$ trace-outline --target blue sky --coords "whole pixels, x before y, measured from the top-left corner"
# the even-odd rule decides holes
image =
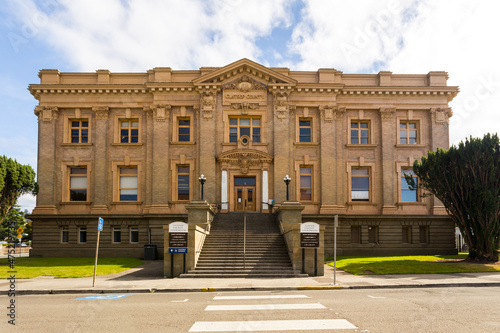
[[[500,21],[496,18],[500,8],[499,1],[439,0],[378,0],[340,1],[310,0],[296,1],[274,0],[249,1],[241,0],[185,0],[171,1],[149,0],[5,0],[0,2],[0,58],[2,65],[0,72],[0,153],[36,167],[37,139],[37,120],[33,112],[37,102],[26,89],[30,83],[39,83],[38,70],[48,68],[71,72],[105,69],[124,72],[143,72],[154,67],[170,67],[174,69],[196,69],[203,66],[223,66],[242,58],[248,58],[267,66],[288,67],[294,70],[316,70],[320,68],[335,68],[346,73],[375,73],[381,70],[388,70],[394,73],[425,73],[436,70],[448,71],[450,77],[447,84],[460,86],[460,94],[451,104],[454,114],[450,123],[450,143],[455,144],[469,136],[481,136],[488,132],[500,132],[500,50],[494,37],[500,30]],[[31,210],[35,202],[35,198],[23,197],[20,201],[21,207]]]

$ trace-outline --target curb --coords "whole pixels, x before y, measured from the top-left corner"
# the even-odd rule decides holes
[[[349,289],[353,290],[374,289],[402,289],[435,288],[448,288],[471,287],[500,287],[500,282],[494,282],[490,283],[460,283],[438,284],[422,284],[400,285],[358,285],[350,286],[346,285],[326,286],[309,286],[287,287],[222,287],[190,288],[162,289],[151,288],[149,289],[144,288],[140,289],[73,289],[51,290],[17,290],[15,295],[49,295],[72,294],[105,294],[128,293],[176,293],[199,292],[216,292],[257,291],[283,291],[326,290],[344,290]],[[0,295],[7,295],[9,291],[0,291]]]

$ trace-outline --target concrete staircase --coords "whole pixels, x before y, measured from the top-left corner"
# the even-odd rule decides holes
[[[210,235],[206,239],[195,269],[181,275],[180,278],[273,278],[296,277],[307,277],[307,275],[293,270],[284,240],[272,215],[259,213],[247,213],[246,252],[245,259],[243,253],[243,235],[244,213],[218,213],[213,221]]]

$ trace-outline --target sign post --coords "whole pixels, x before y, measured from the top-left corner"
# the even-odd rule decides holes
[[[312,222],[306,222],[301,224],[300,229],[300,245],[302,249],[302,269],[305,273],[305,248],[314,248],[314,276],[317,276],[317,250],[320,246],[319,241],[320,228],[319,224]]]
[[[184,222],[174,222],[169,224],[169,252],[171,255],[171,275],[173,278],[174,262],[174,253],[182,253],[184,256],[183,260],[184,264],[183,271],[185,274],[186,258],[186,254],[188,251],[188,224]]]
[[[337,235],[338,219],[338,215],[335,215],[334,218],[334,285],[336,285],[336,259],[337,241]]]
[[[100,238],[100,233],[103,229],[103,219],[100,217],[99,216],[98,223],[98,232],[97,236],[96,249],[95,262],[94,269],[93,282],[92,287],[94,287],[95,286],[96,272],[98,257],[98,253]]]

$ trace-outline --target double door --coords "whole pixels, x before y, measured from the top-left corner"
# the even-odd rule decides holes
[[[235,198],[235,211],[255,211],[256,207],[256,193],[255,178],[235,178],[234,192]]]

